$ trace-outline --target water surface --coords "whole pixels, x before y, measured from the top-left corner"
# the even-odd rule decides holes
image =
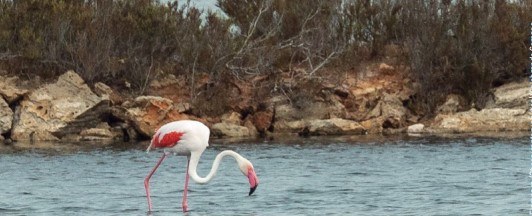
[[[278,141],[260,141],[233,143],[214,141],[202,157],[199,169],[200,176],[206,175],[215,154],[225,149],[235,150],[252,161],[260,179],[260,184],[254,196],[247,196],[249,188],[247,180],[236,167],[233,159],[225,158],[217,175],[212,182],[206,185],[191,183],[189,197],[189,215],[525,215],[528,211],[529,190],[528,175],[530,155],[528,138],[464,138],[446,139],[425,137],[400,139],[390,138],[367,140],[332,138],[319,138]],[[4,150],[0,154],[0,215],[146,215],[147,207],[143,183],[143,179],[160,156],[160,152],[144,153],[147,142],[133,147],[129,144],[118,144],[111,146],[91,148],[73,148],[69,151],[15,150]],[[174,156],[167,159],[152,179],[153,215],[181,215],[181,200],[186,158]]]

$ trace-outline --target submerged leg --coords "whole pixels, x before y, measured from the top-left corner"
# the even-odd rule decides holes
[[[149,181],[152,176],[160,165],[167,155],[167,153],[165,152],[151,171],[146,177],[144,181],[144,185],[146,190],[146,194],[148,203],[149,211],[150,213],[152,210],[152,206],[150,194],[149,185]]]
[[[183,199],[182,204],[183,212],[187,212],[188,211],[188,207],[187,196],[188,192],[189,174],[189,167],[190,159],[191,158],[187,157],[187,165],[185,181],[185,185],[183,195]]]

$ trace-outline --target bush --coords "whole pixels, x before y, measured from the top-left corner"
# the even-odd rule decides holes
[[[483,108],[490,93],[490,88],[507,82],[516,80],[525,76],[526,54],[523,41],[526,34],[525,28],[517,28],[531,21],[529,17],[524,16],[523,10],[530,8],[530,4],[520,3],[507,3],[501,0],[475,2],[458,1],[453,3],[449,1],[431,1],[430,3],[414,1],[408,2],[403,6],[417,10],[406,11],[400,15],[406,24],[404,33],[409,52],[412,75],[419,84],[419,88],[413,102],[415,110],[421,113],[430,114],[434,113],[436,106],[442,103],[448,93],[453,93],[463,95],[478,109]]]
[[[491,88],[521,78],[526,74],[528,31],[532,16],[532,1],[514,1],[496,0],[476,1],[456,0],[284,0],[240,1],[218,0],[217,4],[225,16],[199,10],[190,6],[190,1],[180,5],[174,2],[163,4],[153,0],[84,1],[80,0],[0,0],[0,68],[27,77],[38,75],[49,79],[68,69],[74,69],[88,82],[102,81],[120,88],[130,83],[134,94],[142,94],[150,81],[162,73],[185,75],[189,84],[185,90],[190,90],[193,101],[199,95],[222,91],[228,81],[234,79],[249,80],[259,77],[268,84],[259,83],[261,98],[268,93],[278,93],[283,73],[287,73],[295,80],[321,80],[320,71],[340,71],[345,65],[354,66],[363,61],[371,61],[388,56],[385,47],[392,44],[404,53],[402,59],[410,65],[412,78],[418,83],[417,95],[409,102],[418,113],[431,115],[448,93],[462,94],[478,108],[482,108]],[[205,74],[209,75],[211,87],[196,86],[196,80]]]

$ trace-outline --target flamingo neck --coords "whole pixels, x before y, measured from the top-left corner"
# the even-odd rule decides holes
[[[218,154],[214,160],[210,171],[207,175],[206,177],[200,177],[197,173],[197,167],[202,153],[200,152],[192,152],[190,156],[190,164],[189,171],[188,171],[191,178],[196,182],[200,184],[204,184],[210,181],[215,175],[219,167],[221,161],[223,157],[228,156],[229,156],[233,157],[239,164],[242,159],[244,158],[235,152],[230,150],[225,150]]]

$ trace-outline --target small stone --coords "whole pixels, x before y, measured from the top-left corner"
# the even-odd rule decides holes
[[[410,133],[422,133],[424,130],[424,126],[425,128],[424,124],[419,123],[417,124],[411,125],[407,128],[407,132]]]

